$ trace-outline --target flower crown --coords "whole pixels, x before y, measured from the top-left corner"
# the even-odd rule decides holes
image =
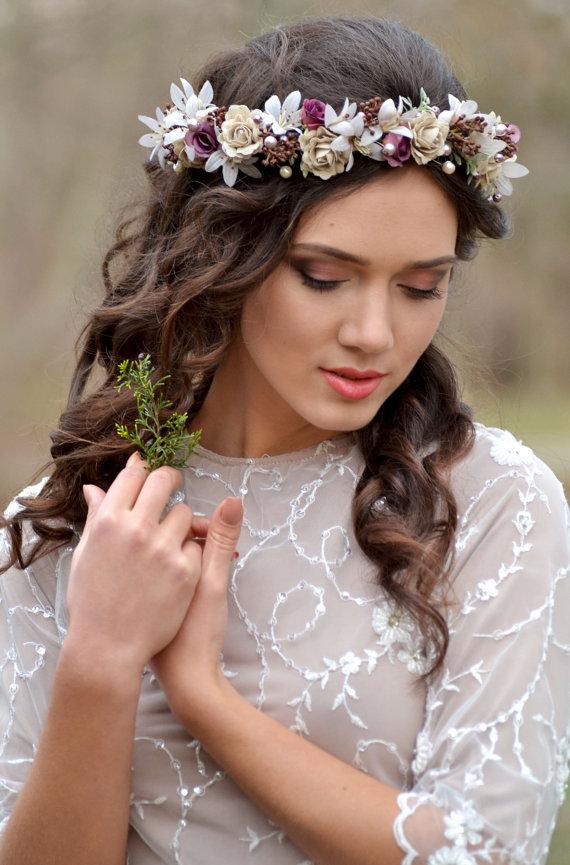
[[[397,107],[394,100],[375,96],[357,105],[346,98],[339,115],[330,104],[314,98],[301,100],[300,90],[290,92],[282,103],[276,94],[266,100],[263,109],[237,104],[219,108],[212,102],[213,90],[209,81],[205,82],[197,95],[186,79],[181,78],[183,90],[172,82],[170,90],[171,101],[163,110],[156,108],[156,119],[138,114],[138,118],[153,131],[140,137],[139,144],[152,148],[149,161],[156,159],[164,170],[169,165],[177,172],[190,168],[202,168],[211,173],[221,167],[225,184],[233,186],[240,171],[253,178],[263,177],[255,162],[267,167],[279,166],[279,174],[286,179],[292,176],[292,166],[300,159],[300,170],[305,178],[309,172],[325,180],[352,168],[355,152],[398,168],[411,158],[419,165],[445,157],[439,164],[445,174],[451,174],[464,162],[468,181],[488,199],[497,202],[512,192],[511,178],[527,175],[529,169],[517,162],[517,147],[521,134],[518,125],[503,122],[493,111],[488,114],[478,112],[476,101],[462,101],[448,93],[449,109],[444,110],[432,105],[424,90],[420,88],[420,105],[413,107],[410,98],[399,96]]]

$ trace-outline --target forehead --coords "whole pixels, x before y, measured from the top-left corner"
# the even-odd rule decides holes
[[[390,169],[342,197],[325,199],[303,214],[299,221],[294,238],[295,242],[319,242],[348,251],[380,265],[388,261],[399,262],[403,260],[427,259],[454,253],[457,231],[457,216],[454,204],[423,167],[414,165]]]

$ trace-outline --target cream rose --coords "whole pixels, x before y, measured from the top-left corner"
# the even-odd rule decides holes
[[[416,162],[424,164],[442,154],[445,141],[449,131],[449,124],[438,120],[431,112],[425,111],[415,117],[407,119],[413,134],[410,145],[412,155]]]
[[[231,105],[226,112],[224,120],[221,125],[221,134],[217,137],[221,143],[223,151],[235,162],[244,161],[253,154],[261,150],[263,146],[263,135],[257,123],[252,119],[250,109],[244,105]]]
[[[323,179],[327,179],[344,171],[351,153],[350,148],[341,151],[333,150],[330,145],[338,136],[322,125],[315,129],[305,130],[299,137],[299,143],[302,153],[300,168],[306,178],[308,171]]]

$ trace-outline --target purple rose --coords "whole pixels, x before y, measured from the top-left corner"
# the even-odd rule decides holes
[[[395,167],[401,167],[404,161],[409,160],[411,153],[411,139],[405,136],[398,135],[394,133],[389,132],[381,140],[382,144],[391,143],[395,145],[396,149],[393,155],[386,157],[390,166]]]
[[[218,149],[219,145],[215,132],[214,126],[207,121],[200,121],[196,129],[187,131],[184,139],[187,144],[194,147],[196,157],[200,159],[206,159],[214,152]]]
[[[521,136],[521,132],[519,127],[516,124],[510,123],[507,126],[507,134],[510,138],[511,142],[515,144],[519,142]]]
[[[312,129],[324,125],[325,103],[318,99],[304,99],[301,114],[301,121],[307,128]]]

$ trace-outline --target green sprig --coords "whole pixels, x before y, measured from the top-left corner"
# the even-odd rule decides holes
[[[124,424],[114,423],[119,437],[132,441],[138,448],[150,471],[162,465],[168,465],[178,468],[184,468],[196,445],[200,442],[202,430],[186,433],[187,412],[181,414],[174,411],[164,424],[160,420],[160,412],[165,408],[170,407],[172,402],[155,393],[170,375],[166,375],[153,384],[151,377],[156,368],[151,366],[150,356],[140,353],[137,362],[127,359],[119,363],[119,372],[115,388],[119,393],[125,386],[133,390],[137,405],[138,415],[132,432]]]

